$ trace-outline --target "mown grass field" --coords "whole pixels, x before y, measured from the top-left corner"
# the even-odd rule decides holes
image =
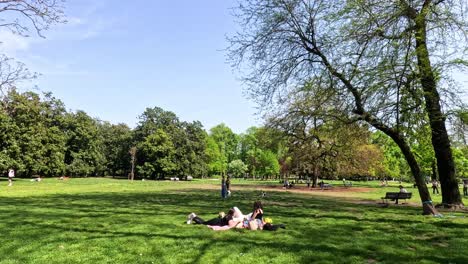
[[[275,232],[261,231],[235,230],[215,232],[203,226],[185,224],[187,214],[194,212],[205,218],[215,217],[219,211],[227,211],[228,207],[237,206],[247,214],[254,200],[260,199],[260,189],[267,189],[265,182],[233,181],[233,197],[224,201],[220,199],[218,181],[171,182],[135,181],[87,178],[64,181],[50,178],[38,183],[18,179],[12,187],[7,187],[7,180],[0,181],[0,263],[314,263],[468,263],[468,213],[445,211],[442,218],[422,216],[420,207],[405,205],[391,205],[387,208],[380,207],[377,202],[386,191],[396,191],[395,186],[382,188],[373,183],[354,184],[357,191],[359,187],[371,188],[364,192],[350,191],[329,195],[324,191],[299,192],[268,189],[264,202],[266,216],[271,217],[275,223],[284,223],[288,227]],[[411,200],[417,205],[419,197]],[[441,197],[435,195],[434,202]]]

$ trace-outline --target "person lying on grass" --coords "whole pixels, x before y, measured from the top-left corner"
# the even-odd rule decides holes
[[[244,215],[237,207],[233,207],[228,213],[227,215],[231,215],[229,214],[232,213],[232,217],[228,219],[227,223],[224,225],[206,225],[213,230],[218,231],[228,230],[232,228],[249,228],[249,219],[251,218],[251,214],[247,215]]]
[[[192,223],[205,225],[216,226],[224,226],[228,225],[230,220],[234,220],[236,222],[240,222],[244,219],[244,215],[242,213],[237,207],[234,207],[229,210],[227,214],[221,213],[218,217],[205,221],[194,213],[191,213],[188,217],[187,225]]]
[[[267,224],[263,218],[263,207],[260,201],[255,201],[253,208],[253,212],[247,215],[245,215],[236,207],[231,208],[225,216],[221,216],[205,221],[194,213],[191,213],[188,217],[187,225],[193,223],[207,225],[210,229],[218,231],[228,230],[232,228],[243,228],[252,230],[263,229],[271,231],[275,231],[279,228],[285,228],[285,225],[272,225],[271,221]]]
[[[264,218],[263,206],[260,201],[256,201],[253,205],[253,209],[252,213],[244,216],[240,210],[236,207],[234,207],[235,211],[234,216],[235,216],[232,220],[228,221],[228,224],[223,226],[213,225],[208,225],[208,227],[216,231],[228,230],[232,228],[243,228],[253,230],[258,230],[256,229],[262,230],[275,231],[279,228],[285,228],[285,224],[275,225],[271,224],[272,220],[269,218],[267,222]],[[240,219],[241,216],[243,216],[243,220]]]

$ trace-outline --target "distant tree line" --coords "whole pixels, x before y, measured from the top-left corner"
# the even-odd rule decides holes
[[[133,129],[124,124],[113,124],[91,117],[83,111],[67,111],[65,105],[50,93],[39,94],[32,92],[20,93],[13,88],[0,99],[0,171],[5,172],[11,167],[16,169],[18,176],[27,177],[38,175],[48,177],[66,175],[78,177],[97,176],[128,176],[131,171],[132,149],[136,150],[135,157],[135,174],[137,178],[160,179],[175,176],[183,178],[187,176],[200,177],[229,174],[233,177],[252,177],[260,179],[291,177],[311,177],[315,183],[317,178],[359,178],[372,177],[376,178],[391,177],[406,180],[410,179],[410,171],[396,145],[380,132],[370,131],[368,127],[360,125],[347,126],[312,118],[305,120],[302,115],[283,114],[267,119],[264,127],[251,127],[245,133],[237,134],[224,124],[217,125],[207,132],[199,121],[189,122],[182,121],[172,112],[157,107],[145,109],[137,126]],[[430,145],[414,143],[415,148],[420,149],[418,156],[427,175],[432,176],[433,156]],[[460,139],[454,150],[455,158],[460,176],[467,175],[467,147]]]

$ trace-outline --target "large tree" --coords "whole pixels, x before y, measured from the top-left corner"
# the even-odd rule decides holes
[[[138,173],[143,176],[153,179],[163,179],[167,176],[173,176],[177,168],[177,165],[175,161],[175,149],[169,135],[161,129],[157,129],[154,133],[146,137],[144,141],[138,144],[137,160],[140,165],[137,166]]]
[[[1,169],[7,169],[3,166],[12,166],[18,171],[19,175],[28,176],[35,175],[50,176],[59,175],[64,172],[65,166],[64,160],[66,145],[66,137],[61,127],[61,121],[65,114],[65,110],[62,102],[52,97],[51,94],[46,94],[42,97],[35,93],[31,92],[19,93],[15,90],[10,90],[8,94],[0,102],[0,114],[2,121],[0,132],[1,141],[0,148],[1,155],[0,156],[0,164],[4,164]]]
[[[91,117],[83,111],[79,110],[74,113],[68,113],[64,121],[63,130],[65,131],[67,138],[67,145],[65,155],[65,161],[67,165],[67,170],[71,175],[78,176],[94,176],[103,175],[106,168],[107,159],[104,150],[104,139],[99,127],[99,121]]]
[[[293,169],[300,175],[305,175],[313,178],[313,187],[317,186],[317,178],[322,177],[346,177],[359,175],[364,176],[374,176],[378,168],[380,153],[376,146],[370,145],[368,127],[352,123],[346,126],[341,121],[347,118],[339,111],[330,99],[333,93],[328,90],[313,86],[307,85],[289,94],[276,109],[273,113],[268,114],[267,126],[272,127],[284,134],[289,144],[287,149],[292,159]]]
[[[449,30],[449,20],[460,18],[453,15],[456,10],[463,14],[462,1],[458,1],[459,5],[451,5],[453,1],[400,1],[396,3],[389,1],[333,1],[317,0],[311,1],[289,0],[246,0],[239,6],[237,15],[244,30],[231,38],[231,57],[236,66],[248,60],[253,66],[251,74],[245,78],[251,84],[250,89],[255,97],[265,104],[280,98],[288,88],[304,84],[306,82],[320,80],[320,84],[334,90],[340,101],[355,118],[368,123],[394,140],[401,150],[407,161],[418,186],[425,213],[435,213],[428,190],[421,175],[420,167],[400,126],[399,114],[402,110],[409,112],[419,108],[418,91],[422,90],[426,103],[426,112],[429,116],[432,132],[432,140],[436,154],[444,194],[443,203],[461,205],[458,187],[453,185],[453,168],[450,156],[450,143],[445,138],[446,133],[434,76],[434,71],[430,64],[427,46],[434,38],[428,40],[427,23],[432,23],[430,28],[442,33]],[[403,95],[416,97],[411,107],[401,109],[399,102]],[[466,28],[465,24],[459,23],[460,28]]]
[[[425,0],[413,1],[401,0],[396,3],[385,1],[353,1],[349,7],[348,18],[354,17],[349,25],[350,31],[360,37],[359,41],[372,43],[368,46],[383,47],[393,51],[407,49],[403,58],[410,63],[403,65],[403,69],[397,69],[395,73],[400,75],[402,79],[408,77],[406,72],[414,72],[413,78],[417,81],[423,92],[425,109],[428,116],[431,130],[432,142],[437,163],[438,173],[440,178],[442,191],[442,204],[449,206],[462,204],[455,173],[455,168],[448,134],[445,123],[446,117],[442,110],[442,103],[440,93],[442,89],[441,82],[437,80],[446,73],[446,63],[463,65],[465,62],[456,57],[464,54],[458,53],[451,54],[447,50],[462,48],[466,48],[466,34],[468,27],[466,16],[466,2],[454,0]],[[404,68],[415,64],[415,69],[411,71]],[[397,47],[393,49],[390,44]]]
[[[199,121],[190,122],[181,122],[175,113],[164,110],[158,106],[153,108],[147,108],[144,113],[140,116],[140,121],[134,133],[136,142],[148,150],[148,144],[158,143],[171,145],[170,152],[166,159],[166,164],[172,164],[165,167],[171,169],[156,171],[158,177],[162,178],[166,175],[177,175],[183,177],[190,175],[197,176],[201,176],[207,172],[208,168],[206,164],[208,159],[205,149],[207,147],[206,142],[207,135]],[[141,171],[143,164],[147,163],[146,168],[150,165],[149,160],[145,160],[146,151],[137,151],[137,162]],[[154,140],[155,132],[163,138],[168,137],[167,140]],[[168,146],[163,147],[169,151]],[[151,136],[153,140],[148,141]],[[162,137],[163,133],[166,136]]]
[[[220,149],[220,153],[226,157],[228,163],[237,158],[238,154],[238,144],[239,140],[237,135],[227,126],[223,123],[210,128],[209,136],[213,138],[218,145]]]
[[[132,145],[132,132],[130,128],[125,124],[120,124],[114,125],[108,122],[101,122],[98,124],[99,132],[102,136],[103,150],[104,155],[106,159],[105,170],[105,175],[120,176],[127,175],[131,168],[131,159],[129,159],[129,151]]]

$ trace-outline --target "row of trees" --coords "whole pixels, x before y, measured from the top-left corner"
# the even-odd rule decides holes
[[[134,130],[123,124],[114,125],[91,117],[82,111],[68,112],[64,104],[49,93],[41,96],[33,92],[20,93],[11,88],[8,93],[0,97],[0,170],[5,171],[11,167],[16,169],[19,176],[29,177],[34,175],[49,176],[67,175],[74,176],[102,176],[107,175],[124,176],[130,174],[134,165],[136,176],[156,179],[171,176],[191,176],[199,177],[216,174],[225,174],[229,172],[239,176],[249,172],[255,175],[277,175],[279,171],[278,162],[274,153],[268,150],[263,150],[256,146],[253,132],[249,138],[254,144],[244,143],[242,151],[238,151],[240,137],[224,124],[213,127],[208,135],[199,121],[189,122],[180,121],[175,114],[157,107],[148,109],[141,115],[139,124]],[[253,164],[253,169],[247,171],[245,164]],[[236,162],[242,164],[242,166],[236,166]]]
[[[148,109],[141,115],[139,124],[134,130],[123,124],[114,125],[91,117],[82,111],[68,112],[62,102],[48,93],[41,96],[32,92],[19,93],[14,89],[0,99],[0,170],[5,171],[10,167],[15,168],[20,176],[56,176],[60,175],[83,176],[125,176],[132,172],[132,164],[138,177],[159,179],[171,176],[185,177],[189,175],[196,177],[229,174],[235,177],[249,176],[263,178],[296,176],[313,178],[315,185],[318,178],[387,177],[410,180],[410,171],[397,145],[381,132],[371,132],[368,126],[360,124],[345,125],[332,119],[319,118],[311,113],[304,115],[311,107],[305,101],[298,104],[289,104],[286,111],[279,111],[267,121],[264,127],[252,127],[239,136],[224,124],[217,125],[206,132],[200,122],[183,122],[173,113],[157,107]],[[426,176],[437,177],[434,171],[435,162],[432,150],[422,138],[412,144]],[[454,148],[455,159],[460,177],[468,175],[468,146],[462,141],[455,141],[458,147]]]

